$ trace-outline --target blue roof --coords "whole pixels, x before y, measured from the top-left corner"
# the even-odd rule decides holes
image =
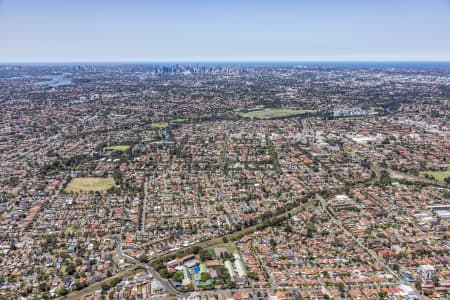
[[[410,274],[406,273],[402,273],[401,275],[406,281],[410,282],[414,281],[414,276],[413,278]]]
[[[195,273],[199,273],[200,271],[200,270],[199,266],[196,266],[193,268],[194,272]]]

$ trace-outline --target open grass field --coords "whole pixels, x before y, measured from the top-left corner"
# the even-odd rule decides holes
[[[437,180],[442,181],[444,181],[445,178],[450,177],[450,170],[446,170],[448,171],[435,171],[421,172],[422,175],[427,174],[433,177]]]
[[[168,127],[170,125],[167,123],[152,123],[151,125],[150,123],[150,128],[153,129],[163,129]]]
[[[268,119],[277,118],[288,117],[308,113],[315,112],[311,110],[297,110],[289,109],[271,108],[267,108],[262,110],[257,110],[249,112],[243,112],[239,113],[240,116],[244,118],[261,119]]]
[[[68,226],[65,231],[68,233],[72,233],[76,231],[77,229],[77,227],[73,226]]]
[[[225,243],[219,243],[212,246],[207,249],[210,250],[211,248],[212,252],[214,248],[225,248],[229,250],[231,254],[232,253],[237,252],[237,249],[234,243],[232,242],[229,242]]]
[[[125,151],[129,149],[131,147],[128,145],[115,145],[113,146],[109,146],[104,148],[104,150],[109,151],[107,150],[112,151]]]
[[[170,121],[170,122],[175,124],[179,123],[183,123],[187,121],[188,121],[188,119],[180,118],[179,119],[175,119]]]
[[[107,177],[109,178],[95,177],[85,177],[83,178],[76,178],[72,179],[70,183],[67,186],[65,190],[67,192],[80,192],[84,193],[91,192],[104,192],[110,188],[115,186],[114,178]]]

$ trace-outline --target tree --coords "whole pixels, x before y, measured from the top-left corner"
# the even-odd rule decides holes
[[[56,292],[57,296],[61,297],[67,294],[68,293],[67,289],[63,286],[61,286],[57,288],[55,292]]]
[[[421,290],[422,288],[422,284],[420,279],[416,279],[415,283],[415,287],[417,290]]]
[[[225,287],[225,288],[229,288],[231,289],[235,287],[236,286],[235,282],[232,281],[231,278],[229,278],[226,280]]]
[[[73,263],[69,263],[69,264],[65,266],[65,270],[66,274],[71,275],[73,275],[75,272],[75,265]]]
[[[208,281],[211,277],[210,277],[209,273],[206,272],[202,272],[200,275],[201,281],[204,282]]]
[[[393,266],[393,270],[398,271],[399,271],[400,267],[399,264],[394,264]]]
[[[430,279],[432,279],[433,284],[435,287],[439,286],[439,280],[438,276],[434,276]]]
[[[184,276],[182,271],[178,271],[174,273],[172,277],[173,280],[177,282],[181,282],[183,280]]]
[[[273,248],[278,244],[276,242],[272,237],[269,242],[272,248]]]
[[[144,254],[143,254],[139,256],[138,259],[140,262],[147,263],[149,262],[149,258]]]
[[[247,277],[256,281],[260,280],[259,279],[258,275],[254,272],[248,272],[247,276],[249,276]]]
[[[206,249],[204,249],[200,251],[200,257],[203,261],[208,260],[210,260],[212,257],[211,253]]]
[[[450,184],[450,175],[449,177],[447,177],[443,180],[448,184]]]
[[[387,299],[388,293],[385,291],[380,291],[378,294],[378,299],[382,300]]]
[[[43,292],[45,292],[49,290],[49,287],[47,283],[40,283],[38,287],[39,287],[39,291],[40,290]]]
[[[392,184],[391,183],[391,177],[390,177],[388,172],[384,170],[383,170],[379,173],[381,173],[379,182],[377,183],[381,186],[384,186]]]
[[[111,285],[110,283],[111,287],[117,286],[116,285],[122,281],[122,278],[118,277],[115,278],[114,277],[111,281]]]
[[[286,224],[285,229],[284,227],[285,232],[292,232],[292,227],[288,224]]]
[[[159,270],[160,275],[164,278],[169,278],[170,275],[168,270],[166,269],[168,268],[164,268]]]

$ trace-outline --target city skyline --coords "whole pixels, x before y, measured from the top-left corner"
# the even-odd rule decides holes
[[[450,29],[450,2],[445,0],[427,1],[398,1],[394,4],[386,0],[368,3],[349,1],[338,3],[325,0],[309,3],[302,1],[286,1],[282,3],[271,1],[229,1],[225,2],[199,1],[163,1],[149,2],[137,0],[129,2],[100,0],[92,1],[61,2],[52,0],[34,1],[21,0],[17,1],[4,0],[0,2],[0,36],[6,45],[0,49],[0,62],[8,63],[23,62],[248,62],[382,61],[450,61],[450,40],[445,38]]]

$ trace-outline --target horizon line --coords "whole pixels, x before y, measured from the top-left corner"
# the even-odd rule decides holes
[[[450,63],[450,58],[446,59],[438,60],[395,60],[391,59],[381,60],[351,60],[353,59],[345,60],[338,59],[334,60],[325,59],[309,60],[239,60],[241,59],[233,60],[157,60],[89,60],[57,61],[59,60],[51,61],[52,60],[46,61],[0,61],[0,65],[23,64],[87,64],[85,63],[94,64],[130,64],[171,63],[237,63]]]

